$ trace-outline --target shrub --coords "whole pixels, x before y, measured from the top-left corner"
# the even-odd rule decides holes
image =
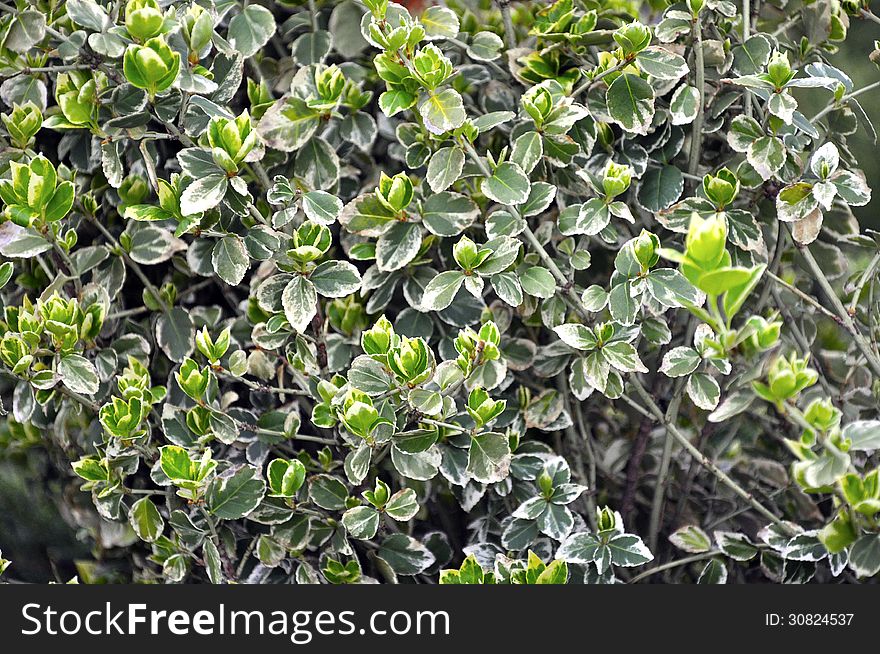
[[[759,14],[725,0],[501,2],[458,0],[413,10],[382,0],[172,3],[20,0],[3,9],[3,222],[0,229],[2,291],[3,455],[28,469],[38,493],[45,475],[64,480],[56,501],[94,549],[95,560],[78,566],[83,581],[360,583],[420,579],[445,583],[605,583],[651,579],[723,581],[857,581],[880,572],[878,244],[877,232],[861,231],[850,207],[868,204],[871,191],[847,148],[850,137],[871,127],[860,104],[879,83],[860,88],[827,60],[844,40],[851,19],[875,18],[858,0],[760,4]]]

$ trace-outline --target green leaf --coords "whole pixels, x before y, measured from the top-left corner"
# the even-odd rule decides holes
[[[514,142],[511,154],[510,160],[517,165],[527,174],[531,173],[539,162],[543,155],[543,141],[540,134],[534,131],[529,131],[519,136]]]
[[[481,189],[484,195],[497,202],[504,205],[519,205],[528,199],[531,186],[527,176],[517,164],[509,162],[504,162],[497,167],[492,176],[483,180],[481,184]]]
[[[190,314],[181,307],[175,307],[169,311],[162,314],[159,318],[156,325],[156,341],[170,359],[175,362],[181,362],[193,351],[195,332]]]
[[[613,319],[625,325],[630,325],[634,323],[640,304],[636,302],[632,292],[632,283],[628,280],[613,286],[608,296],[608,305]]]
[[[504,434],[493,432],[488,432],[472,436],[468,457],[467,471],[470,477],[482,483],[494,483],[502,480],[508,476],[511,458],[511,453],[508,439]]]
[[[343,57],[347,59],[353,59],[369,46],[360,31],[360,23],[364,12],[362,6],[351,0],[346,0],[335,5],[329,21],[329,29],[333,37],[335,50]]]
[[[384,540],[378,551],[378,556],[388,563],[394,572],[400,575],[414,575],[422,573],[435,563],[435,557],[428,548],[418,541],[404,534],[393,534]]]
[[[772,50],[771,42],[767,35],[758,33],[749,38],[742,44],[732,48],[733,59],[732,68],[739,76],[756,75],[763,72],[769,60]]]
[[[332,44],[332,35],[328,32],[324,30],[317,30],[312,32],[307,32],[296,39],[293,45],[293,53],[294,57],[299,64],[303,66],[307,66],[321,63],[330,52]]]
[[[659,268],[651,271],[648,276],[648,290],[657,302],[666,307],[701,306],[705,300],[704,294],[693,285],[679,271],[668,268]]]
[[[515,273],[509,272],[507,273],[499,273],[490,277],[490,281],[494,290],[500,299],[511,306],[516,307],[522,304],[524,298],[521,284],[518,277]]]
[[[689,72],[687,64],[683,57],[660,47],[649,47],[638,54],[637,61],[642,70],[653,77],[662,80],[678,80]]]
[[[237,520],[247,515],[257,507],[263,498],[265,491],[265,483],[260,477],[259,471],[255,468],[248,466],[242,466],[230,474],[226,473],[213,479],[207,490],[206,499],[208,509],[211,514],[226,520]]]
[[[313,222],[324,225],[331,225],[336,219],[341,211],[343,206],[341,201],[335,196],[324,191],[311,191],[303,194],[302,204],[303,210],[306,216]]]
[[[284,152],[292,152],[300,149],[314,134],[321,122],[320,114],[309,106],[304,99],[293,96],[281,98],[270,107],[256,125],[256,131],[267,146]]]
[[[178,446],[164,446],[160,448],[160,466],[163,473],[171,480],[182,480],[186,481],[191,479],[191,460],[189,455],[186,450]]]
[[[475,270],[482,276],[490,276],[507,270],[517,259],[519,255],[521,244],[519,240],[506,236],[499,236],[485,243],[484,247],[492,251],[488,259],[478,266]]]
[[[714,536],[720,550],[729,557],[737,561],[744,562],[752,559],[757,555],[758,550],[748,537],[743,534],[734,532],[716,531]]]
[[[346,500],[348,497],[348,491],[345,485],[337,478],[326,474],[321,474],[314,477],[310,483],[309,492],[309,496],[313,502],[323,509],[337,511],[344,509]]]
[[[669,377],[680,377],[689,374],[695,370],[701,361],[700,355],[692,348],[685,346],[680,346],[672,349],[664,356],[659,371]]]
[[[329,260],[319,264],[309,276],[309,280],[318,294],[325,297],[336,298],[345,297],[360,290],[362,280],[356,266],[346,261]]]
[[[342,524],[353,538],[364,540],[370,539],[374,537],[378,529],[380,515],[374,508],[367,506],[360,506],[347,510],[342,517]]]
[[[402,476],[419,481],[426,481],[435,477],[441,464],[441,454],[438,448],[433,446],[426,451],[415,453],[404,452],[396,447],[392,447],[391,454],[393,466]]]
[[[59,361],[57,372],[63,384],[72,391],[89,395],[95,394],[99,388],[99,378],[94,364],[80,355],[70,354],[65,356]]]
[[[164,521],[157,508],[149,497],[144,497],[133,504],[129,512],[129,522],[134,530],[138,537],[147,542],[154,542],[161,536],[165,525]]]
[[[418,98],[416,95],[401,89],[396,90],[389,90],[382,93],[379,98],[379,106],[382,112],[389,118],[401,112],[414,106]]]
[[[686,125],[692,123],[695,119],[699,111],[700,95],[698,89],[692,85],[683,84],[674,92],[670,102],[671,123],[674,125]]]
[[[541,214],[548,208],[556,196],[557,188],[554,186],[545,182],[535,182],[531,184],[529,196],[525,203],[520,208],[520,214],[524,217],[529,217]]]
[[[617,566],[626,567],[640,566],[653,560],[653,556],[647,547],[639,537],[632,534],[621,534],[612,538],[607,545],[610,550],[612,563]]]
[[[348,375],[349,383],[356,388],[370,395],[378,395],[388,390],[390,382],[390,377],[381,363],[367,356],[358,356],[351,364]]]
[[[613,120],[626,131],[638,134],[647,134],[654,114],[654,92],[650,85],[638,76],[625,72],[615,79],[608,88],[606,95],[606,101],[609,113]]]
[[[46,31],[46,15],[37,9],[26,9],[16,15],[5,36],[4,47],[18,53],[25,53],[44,38]]]
[[[441,311],[450,305],[458,292],[465,279],[465,275],[461,272],[457,271],[445,271],[432,278],[425,288],[422,300],[423,307],[428,310]]]
[[[196,178],[183,192],[180,199],[180,208],[182,215],[187,216],[204,212],[217,206],[225,196],[228,186],[228,177],[220,172]]]
[[[227,235],[217,241],[212,251],[212,265],[218,276],[231,286],[236,286],[241,282],[249,267],[250,261],[243,239],[236,235]]]
[[[344,463],[344,468],[346,476],[351,483],[358,484],[362,482],[368,473],[372,457],[372,449],[365,441],[356,449],[351,451],[346,457]]]
[[[419,21],[425,28],[425,33],[429,40],[441,38],[452,38],[456,37],[459,31],[459,20],[457,14],[450,8],[438,6],[430,6],[422,12]]]
[[[500,52],[504,46],[502,39],[497,34],[487,31],[476,32],[467,49],[468,56],[477,61],[492,61],[500,57]]]
[[[290,282],[286,285],[282,294],[282,301],[285,317],[293,329],[300,333],[305,332],[317,311],[317,299],[316,286],[302,275],[294,275]]]
[[[169,219],[173,216],[160,207],[149,205],[134,205],[126,207],[124,214],[125,219],[147,222],[150,221],[156,221]]]
[[[416,453],[428,450],[438,439],[438,431],[431,429],[418,429],[395,434],[393,438],[395,447],[405,453]]]
[[[700,574],[696,583],[703,585],[708,584],[726,584],[728,576],[727,569],[723,562],[716,558],[709,561]]]
[[[0,264],[0,288],[2,288],[9,282],[12,277],[14,270],[14,266],[12,262],[8,261]]]
[[[871,190],[862,177],[850,171],[839,171],[832,177],[831,181],[836,189],[839,196],[850,206],[862,206],[868,203],[871,198]]]
[[[680,528],[673,533],[669,537],[670,542],[676,547],[686,552],[694,554],[708,552],[711,548],[711,541],[708,535],[700,527],[693,525],[689,525]]]
[[[30,259],[51,249],[52,245],[35,230],[28,228],[23,228],[13,222],[4,222],[0,228],[0,254],[6,257]]]
[[[564,324],[553,328],[554,331],[565,344],[575,349],[588,351],[596,349],[597,341],[592,331],[587,326],[577,323],[571,324]]]
[[[385,513],[395,520],[400,521],[406,521],[412,519],[419,510],[418,498],[414,490],[410,489],[403,489],[393,494],[384,507]]]
[[[632,344],[624,341],[616,341],[607,344],[601,348],[604,356],[613,367],[623,372],[648,372],[648,370],[641,361],[635,348]]]
[[[693,373],[688,379],[686,387],[686,392],[695,405],[705,410],[711,411],[716,408],[720,399],[720,388],[716,380],[706,373]]]
[[[545,268],[538,266],[533,266],[519,275],[520,282],[524,291],[530,295],[546,299],[554,295],[556,288],[556,283],[552,274]]]
[[[459,235],[474,222],[479,215],[479,209],[473,201],[461,194],[444,191],[433,195],[427,198],[422,207],[422,222],[431,233],[440,236],[450,237]]]
[[[203,544],[203,556],[205,567],[209,580],[213,584],[219,584],[223,582],[222,568],[222,564],[219,551],[211,539],[206,539]]]
[[[748,276],[739,284],[729,289],[726,293],[723,299],[723,305],[726,316],[730,321],[739,312],[745,301],[757,285],[766,268],[766,264],[760,264],[748,270]]]
[[[232,46],[245,57],[252,57],[266,44],[275,32],[276,28],[275,20],[271,12],[266,8],[256,4],[250,4],[245,7],[240,14],[235,15],[230,21],[227,34],[227,38]]]
[[[541,532],[550,537],[556,540],[563,540],[571,531],[574,524],[574,517],[570,510],[565,506],[557,504],[548,504],[545,509],[537,518],[538,526]]]
[[[424,121],[425,126],[431,133],[439,135],[458,128],[463,124],[467,117],[461,95],[453,89],[446,89],[437,93],[431,92],[423,103],[419,106],[419,111]]]
[[[673,205],[680,197],[684,187],[684,180],[683,173],[674,165],[665,165],[660,167],[648,169],[642,178],[638,193],[639,204],[650,212],[656,213]]]
[[[848,558],[849,566],[858,577],[862,578],[872,577],[880,571],[880,534],[863,534],[851,547]]]
[[[446,190],[450,186],[460,177],[464,166],[465,156],[460,147],[444,147],[437,151],[431,158],[427,168],[426,179],[431,189],[436,193]]]
[[[139,226],[131,238],[129,249],[129,255],[135,262],[144,265],[154,265],[169,260],[176,252],[186,249],[186,244],[180,239],[175,237],[167,230],[149,224]]]
[[[309,187],[316,190],[326,190],[335,184],[339,178],[340,162],[335,150],[325,139],[313,136],[297,153],[294,165],[294,175],[299,178]]]
[[[721,267],[709,272],[701,275],[698,280],[698,285],[701,290],[710,295],[720,295],[730,290],[748,283],[752,274],[752,269],[732,267]]]
[[[728,141],[732,149],[741,153],[746,153],[755,141],[765,136],[764,130],[758,122],[754,119],[743,115],[735,116],[731,122],[728,134]]]
[[[848,423],[842,430],[842,437],[851,441],[850,450],[859,451],[871,451],[880,449],[880,420],[860,420]]]
[[[555,560],[548,565],[538,576],[534,583],[537,585],[559,585],[566,584],[568,580],[568,568],[566,562],[559,560]]]
[[[781,139],[769,136],[762,136],[749,145],[747,155],[748,161],[759,175],[765,180],[769,179],[782,167],[785,162],[785,148]]]
[[[376,264],[380,271],[389,272],[403,268],[414,260],[420,249],[422,242],[422,229],[418,224],[398,221],[382,234],[376,243]]]
[[[578,532],[569,535],[560,545],[556,553],[556,559],[566,561],[572,563],[585,565],[595,561],[600,552],[602,545],[598,539],[591,533],[587,532]]]
[[[99,4],[93,0],[69,0],[66,4],[66,12],[73,22],[77,24],[95,31],[100,31],[105,28],[108,18],[107,14]]]
[[[345,206],[339,217],[340,222],[350,233],[356,233],[366,236],[380,236],[391,222],[397,221],[395,215],[377,199],[374,192],[357,197]]]

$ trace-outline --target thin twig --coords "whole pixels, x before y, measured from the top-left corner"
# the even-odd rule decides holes
[[[810,270],[831,303],[835,313],[839,316],[845,329],[849,331],[856,345],[865,357],[869,366],[875,375],[880,376],[880,359],[855,324],[822,270],[807,246],[795,242]],[[790,229],[786,224],[786,229]]]
[[[869,280],[875,280],[874,272],[880,263],[880,250],[870,261],[854,289],[848,312],[852,317],[856,313],[863,289]]]
[[[641,397],[652,414],[672,435],[679,444],[683,447],[704,467],[732,491],[751,505],[753,509],[791,535],[795,532],[787,524],[759,502],[753,495],[744,489],[694,446],[685,435],[678,430],[677,426],[667,421],[665,416],[652,397],[645,389],[636,377],[632,376],[629,381],[632,386]]]
[[[695,177],[699,170],[702,142],[702,133],[704,117],[705,97],[705,66],[701,31],[702,27],[701,20],[698,14],[694,23],[693,34],[693,45],[695,57],[695,82],[699,97],[698,111],[692,126],[691,141],[689,153],[688,174]]]
[[[697,554],[668,562],[640,573],[632,578],[628,583],[633,584],[638,582],[657,573],[713,557],[722,554],[717,550],[710,550],[712,551]]]
[[[516,48],[516,36],[510,9],[510,0],[498,0],[497,3],[500,9],[504,26],[505,39],[508,49]]]

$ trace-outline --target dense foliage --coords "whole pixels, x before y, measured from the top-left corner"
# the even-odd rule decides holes
[[[874,134],[860,104],[879,83],[860,88],[826,60],[845,40],[850,20],[877,20],[859,0],[689,0],[685,3],[567,0],[552,3],[463,0],[407,8],[384,0],[296,1],[21,0],[0,6],[0,97],[3,101],[0,360],[5,417],[0,434],[0,455],[29,471],[32,493],[50,493],[94,553],[77,568],[83,581],[560,583],[640,581],[860,581],[880,573],[880,482],[878,478],[880,371],[880,234],[861,229],[850,208],[867,204],[872,194],[846,144],[856,130]]]

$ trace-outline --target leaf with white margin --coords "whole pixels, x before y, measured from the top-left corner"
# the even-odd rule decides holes
[[[695,373],[688,378],[686,389],[688,395],[697,407],[710,411],[716,408],[720,399],[720,388],[716,380],[706,373]]]
[[[77,393],[92,395],[99,390],[99,378],[94,364],[80,355],[74,354],[68,354],[59,361],[57,368],[57,373],[65,387]]]
[[[602,346],[602,352],[604,356],[613,367],[622,372],[648,372],[648,370],[641,361],[635,348],[632,344],[624,341],[616,341]]]
[[[697,367],[701,361],[701,357],[693,348],[685,346],[678,346],[667,352],[663,358],[659,371],[667,376],[672,378],[679,377],[692,373]]]
[[[282,294],[282,303],[286,319],[294,330],[300,333],[305,332],[317,312],[317,292],[313,283],[301,275],[295,275],[286,286]]]
[[[565,344],[575,349],[587,351],[595,349],[597,345],[597,341],[592,331],[586,325],[575,323],[558,325],[553,330]]]
[[[362,280],[356,267],[348,261],[329,260],[319,264],[309,276],[309,280],[319,294],[325,297],[336,298],[345,297],[360,290]]]
[[[445,147],[438,150],[431,158],[427,167],[426,180],[435,194],[445,190],[460,178],[464,166],[465,158],[463,151],[457,147]]]
[[[678,529],[672,534],[669,537],[670,542],[679,549],[692,554],[708,552],[711,548],[711,541],[708,535],[699,527],[695,525],[688,525]]]
[[[647,134],[654,115],[654,92],[650,85],[638,76],[628,73],[623,73],[613,81],[606,92],[606,100],[609,113],[613,120],[622,127],[625,131],[637,134]]]
[[[461,95],[453,89],[446,89],[437,93],[431,92],[418,109],[423,119],[426,127],[431,133],[438,135],[461,127],[467,117]]]
[[[440,311],[447,308],[452,302],[465,279],[465,275],[459,271],[445,271],[433,278],[426,286],[422,300],[422,306],[429,310]]]
[[[209,486],[206,493],[206,505],[211,514],[225,520],[237,520],[247,515],[257,507],[262,499],[265,492],[265,483],[261,478],[258,470],[250,466],[242,466],[233,472],[224,474],[214,479]]]

